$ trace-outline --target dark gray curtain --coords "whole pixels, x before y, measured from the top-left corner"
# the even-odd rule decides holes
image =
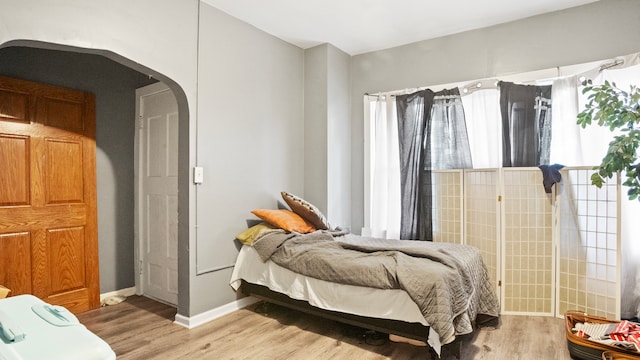
[[[500,81],[499,85],[502,122],[503,156],[503,167],[528,167],[549,164],[551,135],[551,86],[523,85]]]
[[[461,99],[458,88],[448,90],[443,90],[435,94],[431,114],[431,164],[426,164],[433,170],[473,168],[464,112]]]
[[[434,93],[430,90],[424,90],[412,94],[397,96],[396,100],[399,142],[399,148],[401,179],[401,216],[400,239],[419,239],[432,240],[431,195],[431,172],[430,167],[425,167],[424,163],[427,158],[430,163],[430,125],[428,120],[433,102]]]
[[[431,241],[433,237],[432,220],[432,169],[472,168],[464,113],[458,90],[445,90],[435,93],[429,89],[396,97],[400,153],[401,185],[401,217],[400,238]]]

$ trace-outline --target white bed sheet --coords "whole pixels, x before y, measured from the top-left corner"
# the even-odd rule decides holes
[[[416,304],[410,298],[406,292],[400,289],[379,289],[334,283],[301,275],[280,266],[270,261],[263,263],[255,249],[249,246],[243,246],[238,256],[231,278],[231,285],[236,291],[239,287],[241,278],[251,283],[267,286],[270,289],[287,295],[295,299],[308,301],[311,305],[328,310],[344,312],[369,317],[398,320],[408,322],[417,322],[424,325],[428,325]]]
[[[291,298],[306,301],[313,306],[328,310],[353,314],[361,316],[387,319],[418,323],[428,326],[427,322],[417,306],[404,290],[398,289],[380,289],[335,283],[309,277],[293,272],[270,261],[262,262],[256,250],[250,246],[242,246],[238,256],[231,277],[230,284],[235,290],[239,289],[242,279],[248,282],[265,286],[274,291],[285,294]],[[428,343],[439,355],[441,346],[438,334],[430,329]]]

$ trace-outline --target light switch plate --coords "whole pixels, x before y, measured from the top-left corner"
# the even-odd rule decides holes
[[[193,177],[194,184],[202,184],[204,179],[204,174],[203,167],[196,166],[195,168],[194,166]]]

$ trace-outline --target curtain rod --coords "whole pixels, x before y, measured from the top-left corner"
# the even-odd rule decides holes
[[[615,59],[614,61],[600,65],[599,70],[600,71],[602,71],[625,63],[626,62],[622,59]]]
[[[566,69],[572,69],[577,66],[586,65],[589,63],[578,64],[566,66],[559,66],[552,68],[519,73],[523,75],[529,73],[537,73],[547,71],[556,71],[558,75],[554,78],[559,78],[572,76],[588,78],[595,76],[594,72],[600,72],[607,69],[621,65],[630,66],[640,64],[640,52],[630,54],[618,57],[612,60],[604,60],[608,62],[596,66],[590,70],[579,72],[580,71],[567,75],[560,75],[561,70]],[[442,84],[438,85],[410,88],[400,90],[372,93],[364,93],[365,96],[391,96],[405,94],[430,88],[440,88],[445,89],[455,87],[460,88],[461,95],[463,96],[482,89],[495,88],[495,84],[490,83],[494,81],[497,82],[498,80],[494,78],[481,79],[468,82],[464,85],[457,83]],[[538,81],[551,80],[543,77],[532,81]],[[512,77],[512,75],[504,75],[507,77]],[[531,81],[518,81],[526,83]],[[466,87],[468,92],[463,92]],[[483,83],[478,87],[476,84]]]

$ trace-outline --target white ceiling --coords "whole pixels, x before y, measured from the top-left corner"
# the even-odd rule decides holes
[[[266,32],[302,48],[307,48],[324,43],[329,43],[352,55],[368,52],[498,24],[594,2],[598,0],[202,0],[207,3]]]

